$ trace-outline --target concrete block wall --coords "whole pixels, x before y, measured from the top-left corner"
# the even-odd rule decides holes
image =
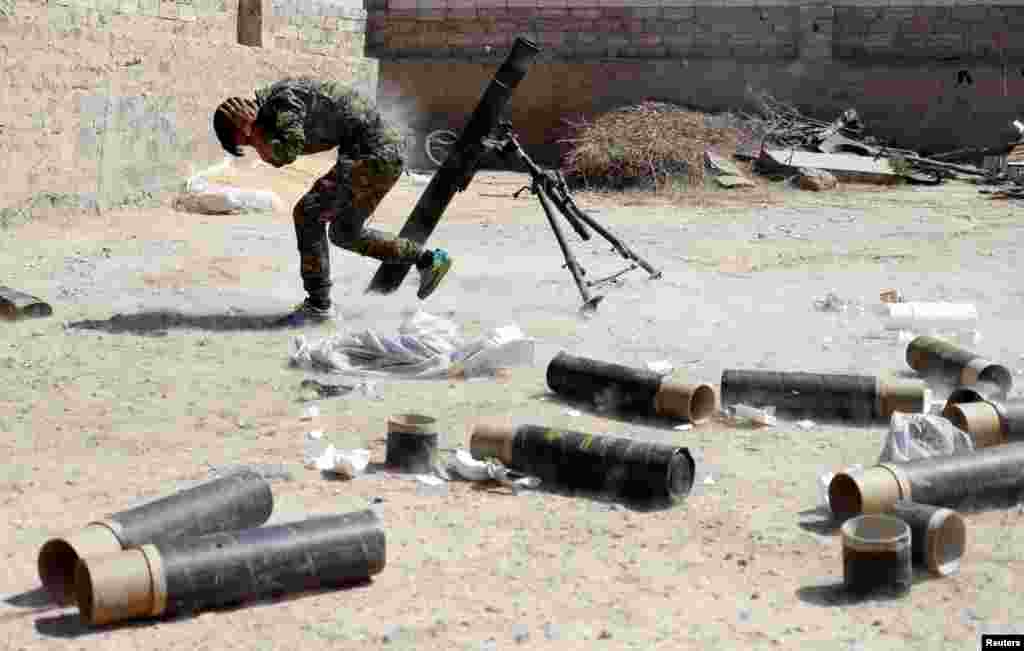
[[[479,99],[481,92],[516,36],[531,38],[544,50],[513,99],[510,114],[528,145],[553,151],[556,142],[572,133],[566,123],[644,99],[661,99],[710,110],[750,109],[753,93],[768,92],[826,120],[852,105],[866,117],[874,133],[896,144],[930,151],[1001,142],[1007,124],[1024,110],[1024,3],[999,5],[953,0],[845,0],[834,2],[758,0],[368,0],[367,54],[380,59],[378,98],[384,103],[414,102],[425,123],[459,125]]]
[[[894,63],[938,60],[999,63],[1005,60],[1024,59],[1024,12],[1024,6],[975,3],[949,3],[939,5],[887,6],[836,6],[834,12],[835,28],[833,48],[836,58],[881,61]]]
[[[289,75],[309,74],[344,79],[372,93],[377,86],[377,62],[361,56],[358,32],[321,30],[328,38],[298,27],[316,19],[323,26],[323,16],[276,16],[264,10],[264,27],[273,37],[263,39],[264,47],[237,46],[236,5],[222,0],[190,0],[182,3],[146,0],[61,0],[64,4],[39,0],[19,0],[9,11],[0,11],[0,173],[6,182],[0,187],[0,210],[18,207],[40,194],[64,194],[86,207],[111,207],[146,192],[155,193],[175,187],[190,174],[223,159],[223,154],[212,131],[211,114],[216,105],[229,94],[250,95],[255,87]],[[281,13],[314,11],[308,7],[281,6]],[[331,15],[335,26],[360,19]]]
[[[569,0],[389,0],[386,7],[369,1],[367,54],[384,59],[413,58],[437,58],[488,59],[501,56],[517,35],[532,39],[544,49],[544,58],[567,60],[614,58],[663,59],[694,58],[784,59],[796,57],[801,46],[800,29],[802,14],[800,7],[781,5],[740,6],[683,4],[680,0],[637,0],[613,3]]]

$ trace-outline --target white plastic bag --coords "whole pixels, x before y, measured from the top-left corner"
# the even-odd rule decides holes
[[[477,340],[466,343],[462,338],[454,322],[418,310],[402,324],[397,335],[384,336],[371,330],[333,336],[315,343],[310,342],[300,335],[293,340],[290,347],[291,364],[301,367],[379,376],[395,374],[419,378],[446,377],[454,373],[462,373],[469,377],[490,373],[500,368],[533,365],[535,342],[514,325],[498,327]]]
[[[890,421],[890,429],[886,436],[879,459],[879,463],[894,462],[904,462],[922,458],[968,454],[974,451],[974,442],[970,434],[962,431],[945,418],[928,414],[910,414],[894,411]]]

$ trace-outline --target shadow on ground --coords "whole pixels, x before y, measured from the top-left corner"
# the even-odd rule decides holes
[[[805,603],[821,607],[839,607],[857,605],[867,605],[904,600],[910,597],[915,589],[922,585],[942,578],[933,575],[923,568],[915,567],[913,571],[913,577],[912,586],[909,593],[897,593],[881,588],[877,591],[867,594],[858,594],[852,593],[846,589],[842,580],[827,582],[800,587],[796,592],[796,597]]]
[[[515,487],[495,480],[475,481],[465,479],[449,471],[450,483],[470,483],[472,490],[512,496],[520,493],[537,492],[574,499],[581,499],[604,506],[607,510],[618,511],[630,510],[639,513],[652,513],[670,510],[683,504],[687,496],[680,496],[674,499],[667,497],[656,497],[648,499],[639,499],[623,498],[607,492],[603,493],[580,489],[575,490],[543,482],[535,488]],[[364,476],[377,476],[386,480],[394,478],[413,480],[418,473],[402,471],[384,463],[370,462],[364,472]],[[322,478],[341,481],[352,481],[349,478],[329,472],[323,472]],[[512,471],[508,479],[516,479],[527,476],[522,473]],[[433,477],[434,473],[423,473]]]
[[[564,398],[558,394],[548,391],[543,391],[527,396],[533,400],[543,400],[568,409],[574,409],[592,416],[615,421],[623,424],[646,427],[654,429],[670,430],[686,421],[647,415],[629,411],[604,410],[588,403]]]
[[[289,329],[293,326],[280,322],[288,313],[262,314],[189,314],[173,311],[156,311],[131,314],[116,314],[107,320],[85,320],[69,323],[67,328],[103,331],[112,334],[133,334],[147,336],[166,336],[170,329],[190,329],[222,332],[233,331],[257,331]]]
[[[203,611],[214,611],[227,612],[249,608],[264,607],[290,601],[312,597],[340,590],[355,590],[372,585],[372,579],[361,579],[337,586],[302,591],[289,594],[279,594],[250,599],[240,603],[208,608],[189,613],[152,619],[127,621],[105,626],[92,626],[83,620],[77,611],[38,618],[35,623],[36,632],[45,637],[69,639],[85,638],[94,635],[100,635],[115,630],[131,628],[141,628],[150,626],[157,622],[162,623],[191,619]]]

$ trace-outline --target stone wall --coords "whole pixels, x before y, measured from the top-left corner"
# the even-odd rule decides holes
[[[0,209],[16,207],[40,195],[69,197],[88,207],[105,207],[177,186],[188,175],[222,159],[223,154],[212,131],[211,112],[224,97],[234,94],[249,95],[256,86],[290,75],[307,74],[346,79],[372,93],[376,87],[377,63],[362,56],[365,12],[349,5],[264,3],[263,48],[237,45],[237,6],[221,0],[56,0],[49,2],[18,0],[8,10],[0,11],[0,172],[6,180],[0,193]]]

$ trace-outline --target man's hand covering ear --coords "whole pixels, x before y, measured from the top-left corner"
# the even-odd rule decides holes
[[[232,97],[225,101],[223,105],[223,110],[238,129],[242,131],[247,135],[251,134],[252,128],[257,116],[257,107],[254,101],[237,97]]]

